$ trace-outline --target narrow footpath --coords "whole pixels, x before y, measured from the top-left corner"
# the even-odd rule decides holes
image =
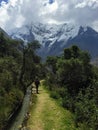
[[[61,107],[56,101],[49,96],[49,92],[45,90],[43,85],[41,85],[39,89],[39,94],[33,94],[34,100],[36,100],[36,101],[34,104],[32,101],[32,104],[30,108],[30,115],[29,119],[27,123],[27,129],[30,130],[78,130],[75,127],[74,123],[73,116],[70,112]]]

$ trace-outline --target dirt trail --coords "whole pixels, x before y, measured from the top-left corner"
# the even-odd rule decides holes
[[[30,117],[27,124],[27,128],[30,130],[76,130],[76,128],[74,126],[73,118],[71,113],[68,111],[59,106],[49,95],[49,93],[45,90],[43,86],[40,86],[39,94],[37,94],[36,101],[36,103],[34,104],[32,104],[30,111]],[[35,94],[32,96],[36,96]]]
[[[46,94],[45,93],[42,87],[41,87],[39,91],[41,92],[37,95],[37,102],[36,104],[33,104],[32,108],[31,106],[32,109],[30,113],[30,115],[31,115],[29,120],[28,123],[28,127],[32,130],[43,130],[43,122],[41,116],[41,114],[43,110],[46,99],[44,98],[48,95]],[[36,96],[36,95],[32,95],[35,96]]]

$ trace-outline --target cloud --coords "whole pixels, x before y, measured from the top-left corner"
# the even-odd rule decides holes
[[[43,7],[40,11],[40,16],[44,16],[42,17],[46,16],[45,17],[48,15],[49,15],[53,13],[57,13],[56,12],[58,8],[58,4],[59,3],[55,2],[50,5],[49,3]]]
[[[36,22],[49,23],[55,23],[60,24],[58,23],[68,22],[73,23],[79,25],[86,25],[94,27],[97,31],[98,21],[98,13],[97,15],[98,9],[98,0],[9,0],[8,3],[7,3],[3,1],[1,2],[0,13],[0,26],[6,30],[8,31],[16,27],[21,27],[21,26],[32,22],[32,21]]]
[[[89,7],[93,8],[93,9],[98,7],[98,0],[85,0],[87,1],[84,0],[83,1],[77,4],[76,7],[76,8],[80,8]]]

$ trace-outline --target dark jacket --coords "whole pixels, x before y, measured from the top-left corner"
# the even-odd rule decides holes
[[[36,78],[35,83],[36,87],[38,87],[40,83],[41,82],[37,79]]]

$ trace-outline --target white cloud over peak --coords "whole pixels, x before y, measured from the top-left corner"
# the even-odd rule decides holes
[[[7,3],[3,1],[1,4],[0,11],[0,26],[6,30],[10,30],[16,27],[20,27],[25,24],[31,23],[32,21],[36,22],[49,23],[56,23],[71,22],[80,25],[86,25],[93,26],[97,31],[98,21],[98,0],[9,0],[9,2]]]

